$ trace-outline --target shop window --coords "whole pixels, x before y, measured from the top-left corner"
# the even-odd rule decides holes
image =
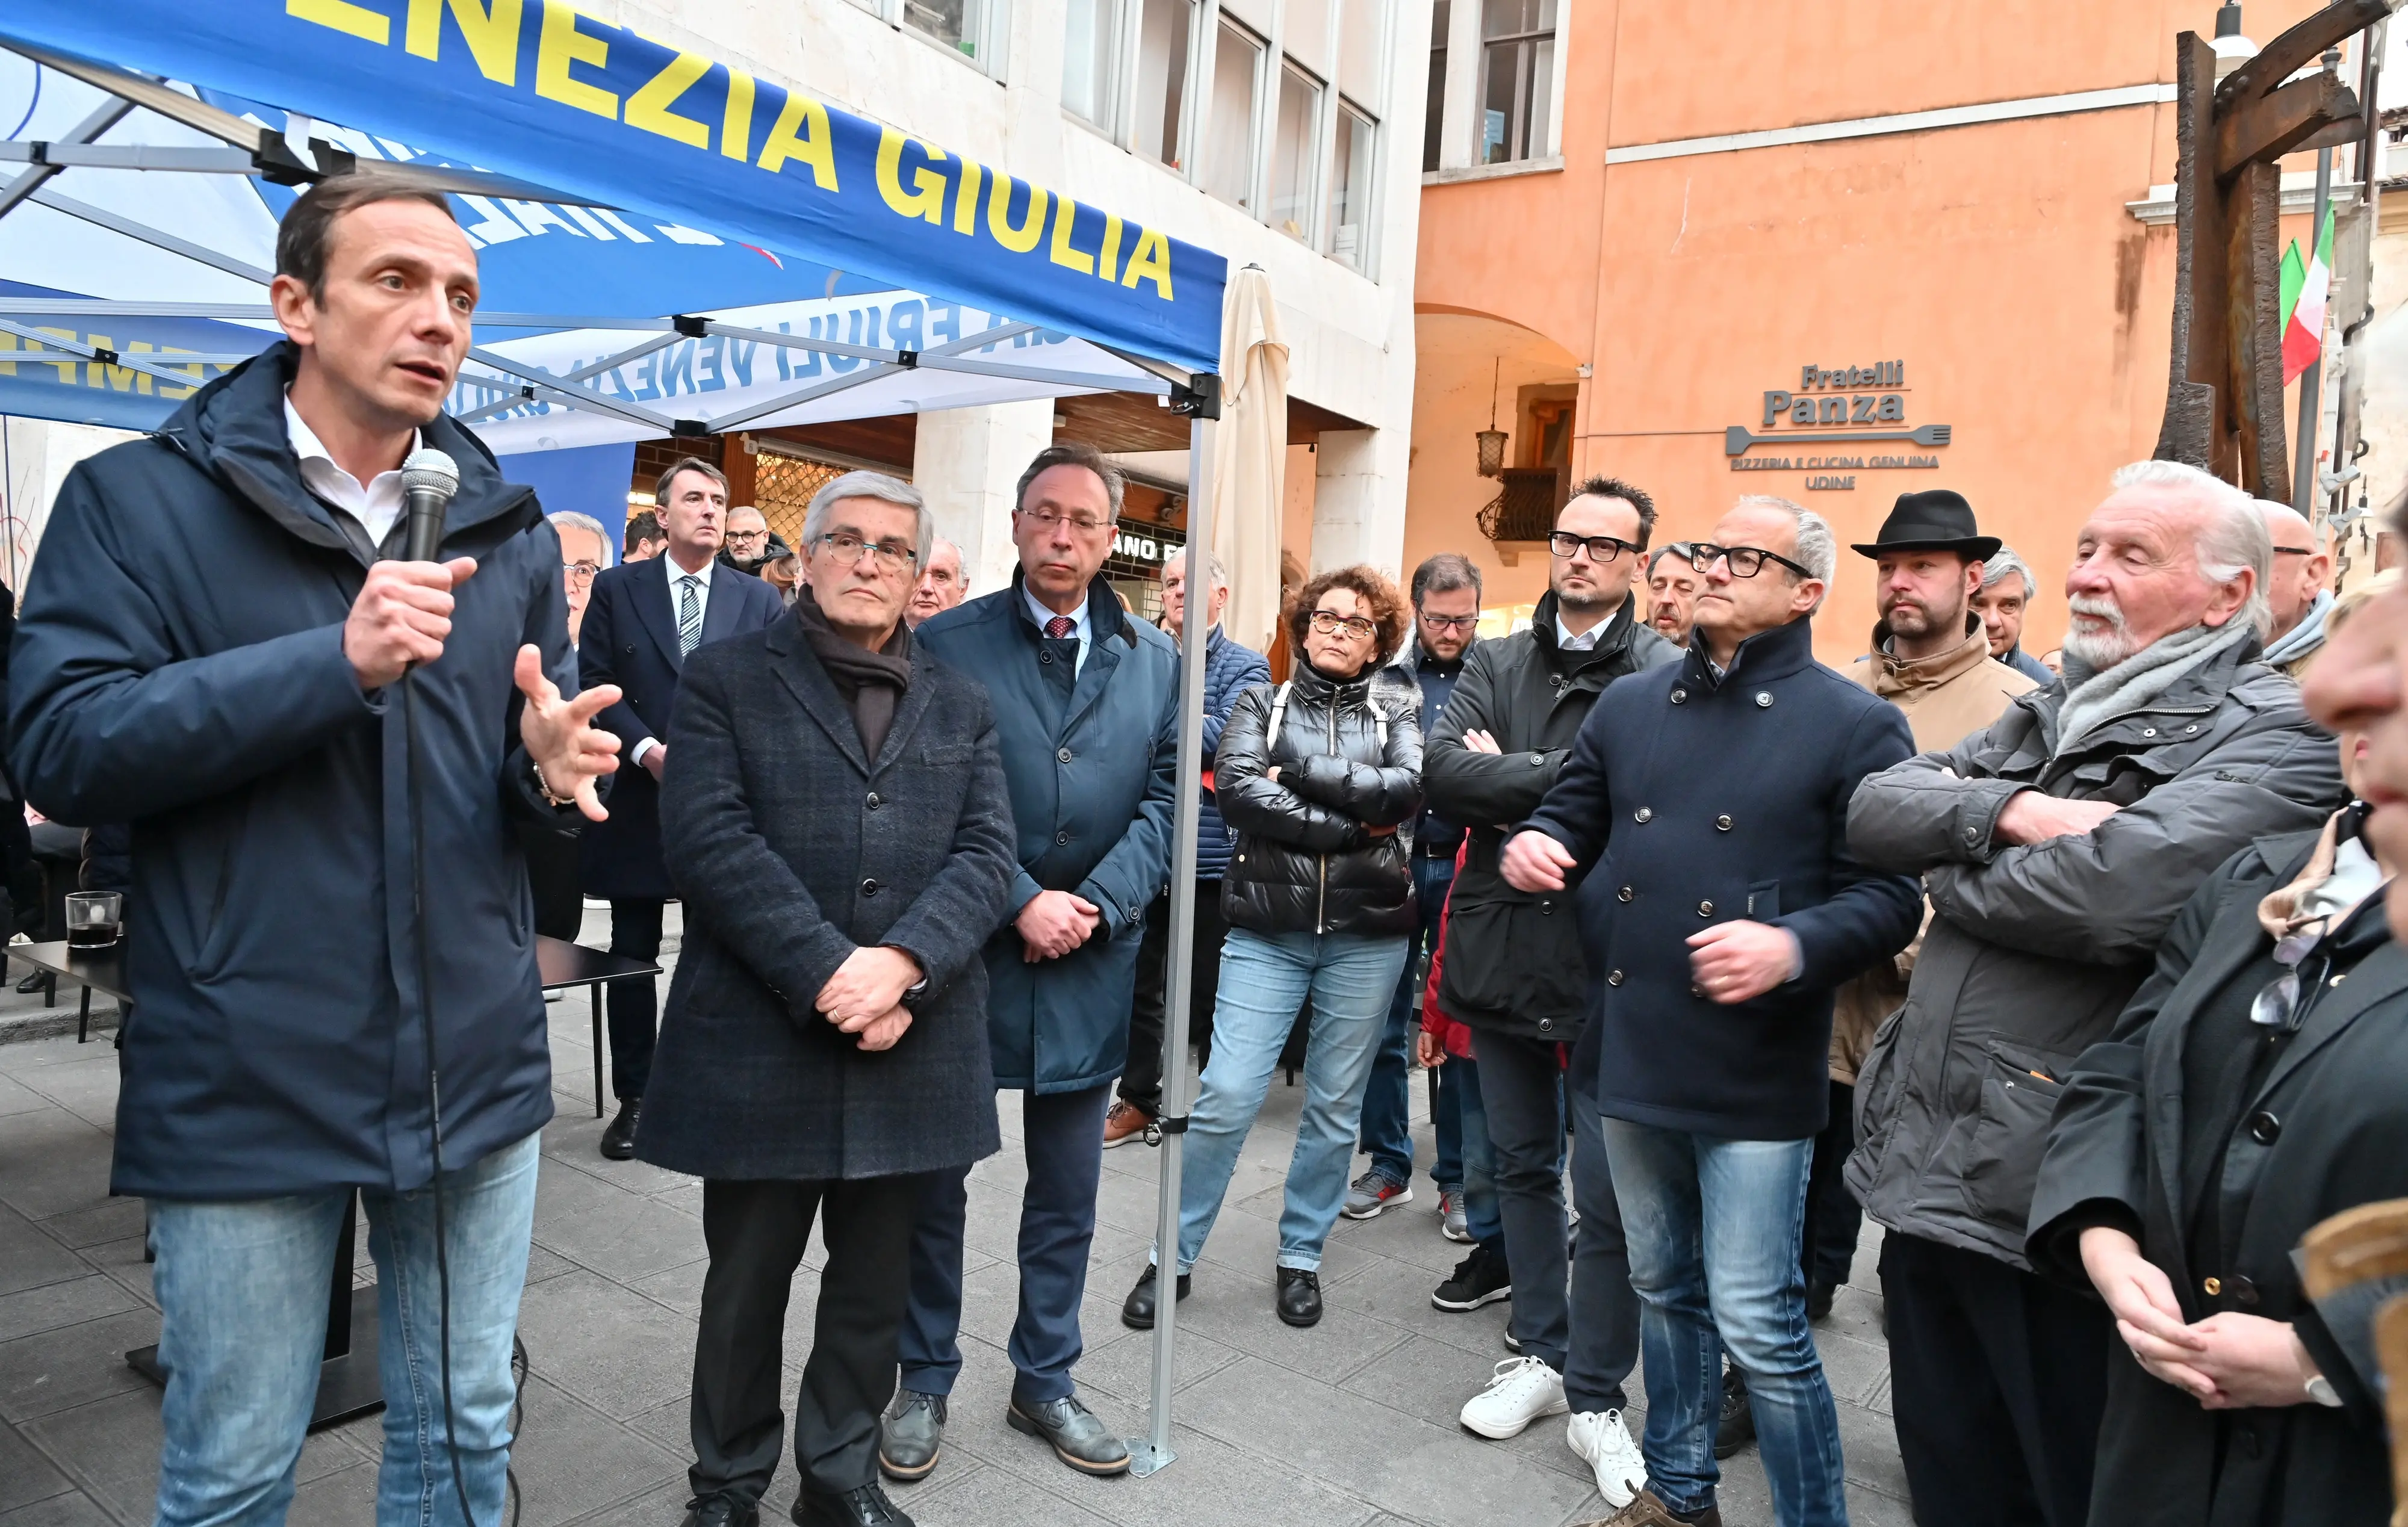
[[[1341,100],[1338,112],[1324,252],[1362,274],[1371,275],[1369,239],[1373,195],[1377,123],[1350,102]]]
[[[1122,11],[1122,0],[1067,0],[1062,105],[1088,121],[1111,133],[1116,125]]]
[[[1202,185],[1209,193],[1251,211],[1256,203],[1254,143],[1254,124],[1265,51],[1264,44],[1246,30],[1224,19],[1216,38],[1210,107],[1203,135]]]
[[[1450,21],[1450,0],[1434,0],[1423,150],[1423,170],[1425,174],[1438,171],[1442,136],[1448,33]]]
[[[1276,229],[1299,241],[1307,239],[1315,189],[1316,146],[1322,116],[1323,86],[1291,63],[1282,69],[1272,149],[1270,221]]]
[[[1191,55],[1198,11],[1197,0],[1143,0],[1136,94],[1136,149],[1173,169],[1183,169],[1187,152],[1184,110],[1192,71]]]
[[[1555,0],[1484,0],[1480,85],[1481,164],[1498,164],[1539,157],[1548,153],[1554,73]]]

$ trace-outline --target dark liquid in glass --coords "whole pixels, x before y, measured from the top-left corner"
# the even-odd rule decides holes
[[[119,941],[121,925],[116,923],[73,925],[68,930],[67,943],[71,948],[87,949],[111,947]]]

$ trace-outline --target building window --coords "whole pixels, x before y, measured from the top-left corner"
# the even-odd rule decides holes
[[[1350,102],[1341,100],[1338,112],[1325,252],[1361,274],[1370,275],[1369,238],[1377,124]]]
[[[1338,85],[1342,95],[1369,107],[1375,115],[1384,115],[1386,65],[1383,59],[1384,23],[1393,9],[1391,0],[1342,0]]]
[[[1555,0],[1484,0],[1480,91],[1481,164],[1497,164],[1542,156],[1547,152],[1554,67]]]
[[[1309,224],[1316,186],[1316,142],[1322,117],[1323,86],[1291,63],[1282,68],[1272,153],[1269,222],[1280,231],[1300,241],[1310,237]]]
[[[1435,172],[1440,166],[1440,145],[1442,140],[1447,49],[1450,16],[1450,0],[1435,0],[1434,6],[1426,98],[1422,169],[1426,173]]]
[[[1136,91],[1136,150],[1172,168],[1183,169],[1187,147],[1183,118],[1191,73],[1192,42],[1198,9],[1197,0],[1144,0]]]
[[[1217,36],[1210,107],[1203,136],[1202,185],[1207,192],[1251,211],[1256,205],[1254,166],[1253,157],[1254,121],[1265,51],[1264,45],[1247,31],[1224,19]]]
[[[1009,0],[854,0],[855,4],[892,24],[910,30],[955,53],[996,78],[1003,78],[1003,40],[1007,31]]]
[[[1067,0],[1062,105],[1088,121],[1111,133],[1117,123],[1116,84],[1119,72],[1122,0]]]

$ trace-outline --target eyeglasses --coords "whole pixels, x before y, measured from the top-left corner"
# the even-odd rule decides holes
[[[1584,546],[1592,560],[1599,564],[1610,564],[1626,551],[1637,552],[1640,549],[1633,543],[1608,535],[1581,536],[1569,532],[1552,532],[1548,538],[1551,551],[1557,558],[1570,560]]]
[[[1066,524],[1074,531],[1082,535],[1092,535],[1108,529],[1114,523],[1113,520],[1086,514],[1064,514],[1047,509],[1023,510],[1015,511],[1050,533]]]
[[[1477,613],[1461,616],[1448,616],[1432,614],[1426,611],[1416,610],[1417,620],[1424,628],[1437,632],[1469,632],[1476,629],[1480,617]]]
[[[916,551],[898,543],[889,542],[867,542],[856,535],[844,532],[827,532],[818,537],[818,544],[836,557],[839,564],[858,565],[865,554],[874,555],[879,571],[890,573],[904,571],[917,563]]]
[[[597,564],[581,561],[565,564],[565,572],[569,581],[578,584],[590,584],[601,570]]]
[[[1767,561],[1777,563],[1806,579],[1815,576],[1807,568],[1797,562],[1762,549],[1744,547],[1724,547],[1707,543],[1698,543],[1691,548],[1690,559],[1692,567],[1701,575],[1710,572],[1715,562],[1727,559],[1732,576],[1739,578],[1752,578],[1759,574]]]
[[[2275,555],[2289,555],[2311,556],[2316,553],[2311,549],[2277,545],[2271,549]]]
[[[1359,639],[1369,639],[1376,632],[1375,622],[1362,617],[1343,616],[1328,609],[1315,609],[1311,616],[1311,627],[1315,633],[1325,635],[1343,635]]]
[[[730,542],[742,542],[749,543],[765,540],[768,533],[765,530],[730,530],[725,533],[725,539]]]

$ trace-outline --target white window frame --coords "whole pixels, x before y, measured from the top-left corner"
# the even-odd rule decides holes
[[[1545,150],[1527,158],[1484,165],[1480,159],[1479,87],[1484,47],[1482,32],[1484,0],[1455,0],[1450,13],[1439,169],[1422,174],[1425,185],[1563,169],[1561,142],[1568,63],[1573,42],[1575,5],[1570,0],[1557,0],[1550,108],[1543,129]]]
[[[1141,47],[1141,0],[1097,0],[1111,33],[1109,51],[1111,63],[1109,78],[1103,82],[1103,107],[1099,119],[1091,119],[1064,100],[1061,107],[1075,121],[1106,136],[1117,145],[1133,150],[1135,115],[1133,82]],[[1066,31],[1064,38],[1066,79],[1068,72],[1068,39]]]
[[[904,21],[905,0],[851,0],[891,26],[999,83],[1006,83],[1012,0],[984,0],[982,32],[976,55],[965,53]]]

